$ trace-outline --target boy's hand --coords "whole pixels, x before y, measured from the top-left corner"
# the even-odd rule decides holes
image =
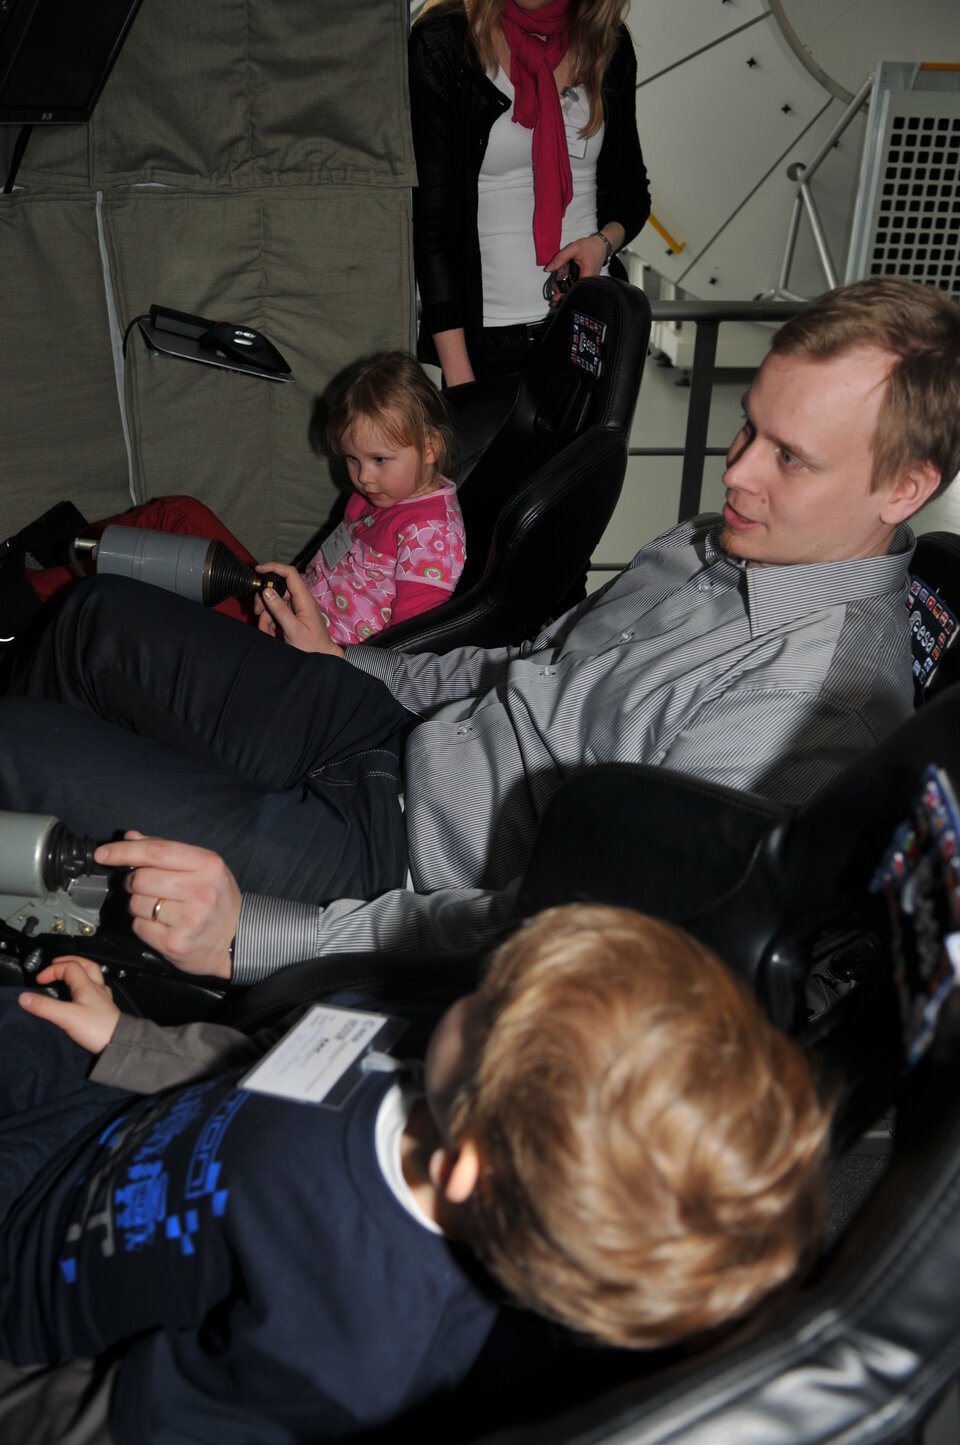
[[[126,831],[124,841],[100,845],[94,852],[97,863],[133,869],[124,881],[129,895],[134,934],[184,972],[228,978],[232,976],[231,944],[237,933],[242,895],[231,872],[219,854],[196,846],[147,837],[133,830]]]
[[[36,975],[36,982],[43,986],[62,980],[70,990],[72,1001],[56,999],[45,994],[25,992],[19,995],[19,1003],[27,1011],[59,1027],[81,1047],[94,1054],[100,1054],[113,1037],[121,1013],[112,1000],[111,991],[104,983],[100,968],[90,960],[77,956],[64,956],[56,960]]]
[[[257,566],[257,572],[275,572],[283,577],[287,585],[286,598],[280,598],[272,588],[265,588],[258,592],[254,604],[260,630],[274,636],[280,636],[284,641],[300,650],[344,657],[343,649],[332,641],[316,601],[297,570],[285,564],[269,563]]]

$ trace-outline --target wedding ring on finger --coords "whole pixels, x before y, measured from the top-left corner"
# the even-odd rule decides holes
[[[151,920],[155,922],[157,921],[162,906],[165,900],[162,897],[158,897],[151,911]]]

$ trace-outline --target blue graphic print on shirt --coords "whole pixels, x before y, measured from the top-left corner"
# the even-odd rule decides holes
[[[100,1229],[100,1255],[107,1259],[119,1248],[127,1254],[152,1246],[158,1235],[176,1245],[182,1255],[193,1255],[204,1217],[198,1205],[207,1198],[210,1217],[223,1218],[229,1191],[220,1187],[221,1165],[219,1153],[229,1126],[249,1095],[244,1091],[232,1090],[218,1102],[206,1121],[201,1118],[212,1085],[208,1083],[184,1090],[174,1098],[158,1119],[156,1109],[131,1111],[114,1120],[97,1141],[106,1152],[90,1176],[80,1181],[78,1207],[64,1234],[64,1251],[59,1262],[62,1278],[68,1285],[77,1283],[78,1257],[84,1236]],[[171,1173],[165,1158],[172,1144],[188,1130],[200,1125],[179,1189],[171,1183]]]

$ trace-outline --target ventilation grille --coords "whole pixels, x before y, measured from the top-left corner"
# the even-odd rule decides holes
[[[857,206],[847,279],[892,274],[939,288],[960,297],[960,93],[954,91],[875,90],[866,140],[860,195],[869,204]],[[878,83],[901,67],[881,66]]]

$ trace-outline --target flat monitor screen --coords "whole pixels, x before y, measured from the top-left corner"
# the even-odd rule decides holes
[[[142,0],[39,0],[0,0],[0,124],[22,124],[86,122],[90,117]]]

